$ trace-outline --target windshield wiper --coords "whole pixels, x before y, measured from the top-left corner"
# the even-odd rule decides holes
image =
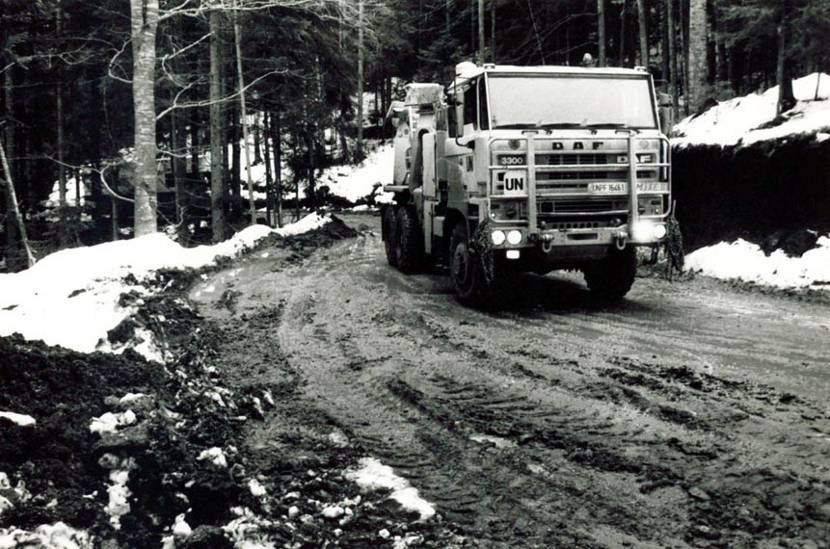
[[[623,128],[627,125],[623,123],[594,123],[592,124],[588,124],[586,127],[593,129],[612,129]]]
[[[583,124],[578,122],[562,122],[558,123],[523,123],[499,125],[493,129],[558,129],[581,128],[588,127]]]
[[[518,123],[514,124],[510,124],[498,125],[493,128],[495,129],[538,129],[540,126],[534,123]]]

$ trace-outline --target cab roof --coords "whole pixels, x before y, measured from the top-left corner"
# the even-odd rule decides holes
[[[489,64],[479,65],[469,62],[464,62],[456,65],[456,78],[448,86],[448,91],[452,91],[454,84],[463,89],[465,83],[485,74],[492,75],[562,75],[595,77],[599,76],[620,77],[634,77],[649,78],[649,72],[643,68],[630,69],[626,68],[606,67],[602,68],[575,66],[558,66],[554,65],[532,66],[499,65]]]
[[[499,65],[490,64],[478,65],[467,62],[456,65],[456,73],[459,78],[470,79],[485,73],[494,74],[558,74],[581,75],[634,76],[648,76],[648,72],[643,68],[630,69],[626,68],[606,67],[602,68],[575,66],[559,66],[553,65],[531,66]]]

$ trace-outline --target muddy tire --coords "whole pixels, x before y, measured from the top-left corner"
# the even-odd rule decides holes
[[[397,267],[396,234],[397,219],[396,214],[397,207],[388,206],[384,208],[382,223],[382,231],[387,261],[390,266]]]
[[[395,249],[396,265],[401,272],[408,273],[415,273],[423,266],[423,235],[413,207],[400,207],[397,211],[395,229]]]
[[[632,286],[635,278],[637,266],[637,255],[634,247],[630,246],[621,251],[613,249],[607,257],[583,268],[584,279],[593,294],[598,298],[604,301],[613,302],[619,301],[628,293]]]
[[[491,302],[494,285],[487,282],[485,274],[479,259],[470,246],[467,229],[464,222],[459,222],[454,226],[451,234],[449,256],[450,275],[457,298],[464,305],[480,308]]]

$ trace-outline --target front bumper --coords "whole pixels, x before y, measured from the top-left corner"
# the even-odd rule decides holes
[[[526,227],[502,227],[494,228],[491,232],[491,242],[494,249],[512,249],[539,248],[546,253],[550,253],[553,249],[563,247],[608,246],[614,245],[621,249],[628,245],[643,246],[654,246],[665,240],[666,232],[665,224],[662,219],[641,219],[631,228],[627,224],[618,227],[573,229],[556,229],[540,230],[535,233],[529,233]],[[521,238],[518,243],[515,237],[509,242],[506,235],[517,232],[521,233]],[[503,233],[504,237],[494,234],[499,232]]]

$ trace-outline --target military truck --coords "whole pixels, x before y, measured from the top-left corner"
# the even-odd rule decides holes
[[[529,272],[544,274],[556,269],[581,269],[590,291],[605,300],[620,300],[633,285],[637,264],[636,246],[656,248],[665,238],[671,205],[671,165],[669,140],[661,133],[652,78],[644,69],[596,68],[554,66],[527,67],[464,63],[457,65],[454,80],[445,88],[438,84],[409,84],[404,102],[393,102],[387,115],[396,129],[393,183],[385,187],[395,200],[382,208],[382,232],[388,263],[408,274],[433,265],[446,265],[459,301],[474,306],[486,305],[498,290],[517,283],[516,273]]]

